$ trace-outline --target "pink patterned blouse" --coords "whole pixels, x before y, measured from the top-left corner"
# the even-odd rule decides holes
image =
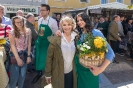
[[[14,38],[14,39],[16,46],[18,52],[22,50],[26,50],[28,47],[28,42],[30,33],[30,29],[28,27],[26,30],[26,37],[25,37],[23,32],[20,33],[20,38],[15,38],[14,31],[11,31],[10,33]]]

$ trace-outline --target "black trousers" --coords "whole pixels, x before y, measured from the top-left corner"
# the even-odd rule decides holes
[[[65,84],[65,88],[73,88],[73,71],[70,72],[64,75],[65,76],[64,79]]]
[[[120,42],[121,41],[117,41],[116,53],[125,53],[124,50],[124,49],[119,48]]]
[[[114,53],[116,53],[117,45],[117,41],[110,40],[110,44],[112,49],[113,49]]]
[[[128,43],[127,45],[128,49],[130,52],[130,58],[133,59],[133,45]]]

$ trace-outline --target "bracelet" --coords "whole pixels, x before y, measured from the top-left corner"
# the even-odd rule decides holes
[[[30,55],[26,56],[29,57],[30,57]]]
[[[15,58],[19,58],[21,57],[17,57]]]

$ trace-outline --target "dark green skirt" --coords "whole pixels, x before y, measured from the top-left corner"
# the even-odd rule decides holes
[[[75,58],[76,60],[75,59],[76,63],[77,77],[77,82],[78,88],[99,88],[99,77],[98,76],[94,76],[91,71],[87,68],[83,67],[79,62],[79,59],[77,58]]]

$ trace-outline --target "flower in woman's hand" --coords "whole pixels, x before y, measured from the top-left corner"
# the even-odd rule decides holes
[[[86,46],[85,42],[84,44],[83,42],[83,46]]]
[[[0,39],[0,45],[7,43],[6,42],[6,40],[4,39]]]
[[[92,47],[88,46],[85,48],[89,49]]]
[[[82,51],[84,51],[84,48],[82,47],[79,49]]]
[[[88,44],[88,41],[84,42],[87,44]]]
[[[108,49],[106,49],[106,52],[108,52]]]

